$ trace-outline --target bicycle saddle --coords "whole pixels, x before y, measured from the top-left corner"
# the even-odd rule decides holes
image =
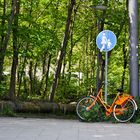
[[[122,89],[116,89],[118,90],[116,91],[121,93],[125,91]]]

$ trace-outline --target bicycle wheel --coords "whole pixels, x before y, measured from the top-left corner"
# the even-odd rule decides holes
[[[113,110],[113,114],[115,118],[118,122],[126,122],[130,120],[134,115],[136,110],[135,109],[135,105],[133,101],[133,100],[130,99],[128,100],[123,104],[121,105],[115,105]]]
[[[93,120],[95,116],[97,116],[99,111],[99,107],[97,103],[89,110],[87,110],[87,106],[88,108],[94,101],[94,99],[90,97],[85,97],[81,99],[80,99],[78,103],[77,104],[76,108],[76,112],[79,118],[83,121],[89,121]]]

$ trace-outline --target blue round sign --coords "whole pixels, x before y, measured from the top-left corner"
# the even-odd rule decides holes
[[[112,31],[108,30],[103,30],[103,31],[99,33],[96,39],[96,41],[97,47],[101,50],[99,51],[103,51],[107,52],[111,50],[115,47],[117,40],[116,36]]]

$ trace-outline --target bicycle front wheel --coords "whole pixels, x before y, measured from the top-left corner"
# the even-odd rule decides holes
[[[99,114],[97,112],[99,111],[99,107],[97,103],[90,109],[87,110],[87,106],[88,107],[94,102],[94,98],[89,97],[85,97],[81,99],[80,99],[78,103],[77,104],[76,108],[76,112],[79,118],[83,121],[89,121],[93,120],[93,117],[96,117],[94,116]]]
[[[136,109],[135,111],[135,106],[134,102],[130,99],[128,100],[124,103],[121,105],[115,105],[113,110],[113,114],[115,118],[118,122],[126,122],[130,120],[134,116]]]

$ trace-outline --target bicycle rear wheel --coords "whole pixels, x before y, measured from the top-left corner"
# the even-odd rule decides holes
[[[81,119],[83,121],[90,121],[94,119],[94,117],[98,115],[99,109],[98,103],[95,104],[91,109],[87,110],[87,106],[88,107],[94,102],[94,98],[89,97],[85,97],[81,99],[80,99],[77,104],[76,108],[76,112],[80,120]]]
[[[115,105],[113,110],[113,114],[115,118],[118,122],[126,122],[130,120],[134,115],[136,110],[135,109],[135,105],[133,101],[133,100],[130,99],[128,100],[123,104],[121,105]]]

